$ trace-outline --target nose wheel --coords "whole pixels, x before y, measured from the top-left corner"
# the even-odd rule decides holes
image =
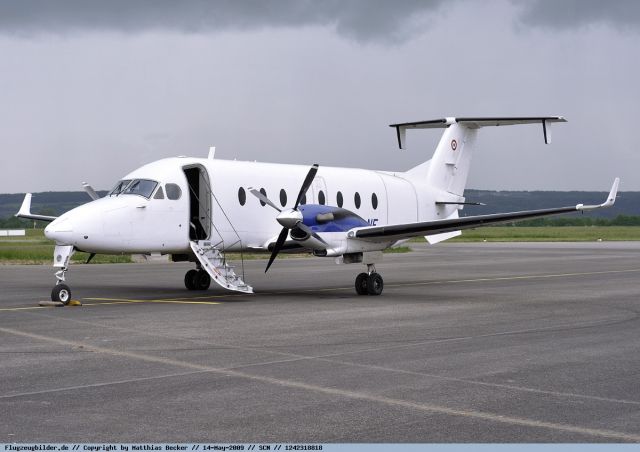
[[[360,273],[355,280],[355,288],[358,295],[380,295],[383,290],[384,284],[382,276],[375,271],[375,267],[370,264],[368,265],[370,272],[368,273]]]
[[[55,302],[60,302],[66,305],[70,302],[71,298],[71,290],[69,286],[65,283],[66,277],[66,272],[68,271],[68,267],[65,267],[55,273],[55,275],[57,280],[56,284],[53,288],[51,294],[51,300]]]
[[[51,296],[51,300],[61,302],[66,305],[70,302],[71,298],[71,289],[65,284],[58,284],[52,289]]]

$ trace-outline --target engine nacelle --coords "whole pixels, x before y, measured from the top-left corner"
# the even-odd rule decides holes
[[[323,251],[327,249],[327,244],[317,239],[307,232],[301,229],[296,227],[290,231],[290,235],[292,239],[300,243],[301,245],[314,251],[319,250]]]

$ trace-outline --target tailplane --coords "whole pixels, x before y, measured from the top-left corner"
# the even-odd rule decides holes
[[[526,117],[446,118],[427,121],[393,124],[389,126],[396,128],[399,146],[402,150],[406,148],[406,129],[421,129],[446,128],[437,146],[432,158],[428,161],[409,170],[406,174],[410,179],[419,180],[438,190],[462,197],[466,184],[470,166],[472,154],[478,129],[482,127],[527,124],[541,124],[545,143],[549,144],[551,140],[550,125],[556,122],[566,122],[564,117]]]

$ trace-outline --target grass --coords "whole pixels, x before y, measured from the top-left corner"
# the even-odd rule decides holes
[[[51,264],[53,260],[54,245],[52,241],[48,240],[44,237],[42,229],[26,229],[26,236],[10,237],[0,237],[0,263],[7,264],[17,263],[22,264]],[[96,255],[90,263],[128,263],[132,262],[130,255]],[[83,263],[87,261],[89,254],[81,252],[76,252],[72,258],[72,263]]]
[[[564,226],[562,227],[488,227],[463,231],[462,235],[451,240],[455,242],[476,242],[480,241],[495,242],[567,242],[596,241],[600,239],[604,241],[640,241],[640,227],[634,226]]]
[[[488,227],[463,231],[462,236],[449,240],[453,242],[532,242],[603,241],[640,241],[640,226],[574,226],[552,227]],[[0,237],[0,263],[7,264],[13,263],[30,264],[52,264],[54,244],[45,238],[42,229],[27,229],[26,236],[18,237]],[[95,263],[127,263],[132,262],[130,255],[98,255],[90,262]],[[243,257],[247,260],[268,258],[269,253],[245,253]],[[84,263],[88,258],[88,254],[79,252],[72,257],[72,263]],[[387,249],[384,253],[405,253],[410,252],[409,246],[400,246],[395,248]],[[292,254],[282,253],[279,257],[295,258],[308,256],[308,254]],[[229,253],[228,258],[236,261],[240,260],[240,255],[236,253]],[[422,236],[411,241],[424,241]]]
[[[386,254],[399,254],[411,252],[411,248],[407,246],[396,246],[398,247],[388,248],[383,251]]]

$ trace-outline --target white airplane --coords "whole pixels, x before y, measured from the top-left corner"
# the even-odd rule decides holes
[[[71,256],[78,250],[94,254],[170,254],[173,261],[193,261],[197,267],[185,273],[184,283],[188,290],[207,290],[212,279],[225,289],[248,293],[254,292],[226,261],[225,252],[271,251],[265,273],[280,252],[311,252],[316,256],[335,258],[338,264],[365,264],[368,270],[357,275],[354,288],[359,295],[380,295],[383,289],[383,280],[374,267],[382,257],[382,251],[412,237],[423,236],[432,244],[457,236],[464,229],[610,206],[614,204],[619,182],[616,178],[606,201],[599,205],[583,205],[459,218],[459,212],[467,203],[464,192],[477,132],[481,127],[536,123],[542,125],[546,144],[550,142],[550,124],[565,121],[562,117],[450,118],[395,124],[400,149],[404,149],[406,129],[446,129],[431,159],[405,172],[379,171],[349,168],[290,165],[220,160],[214,158],[215,148],[211,148],[208,158],[179,157],[162,159],[143,166],[124,176],[105,197],[99,198],[90,186],[83,184],[93,200],[56,217],[30,214],[31,195],[27,193],[17,217],[51,221],[45,230],[46,237],[55,241],[54,262],[57,281],[51,295],[52,300],[68,304],[72,292],[65,282]]]

